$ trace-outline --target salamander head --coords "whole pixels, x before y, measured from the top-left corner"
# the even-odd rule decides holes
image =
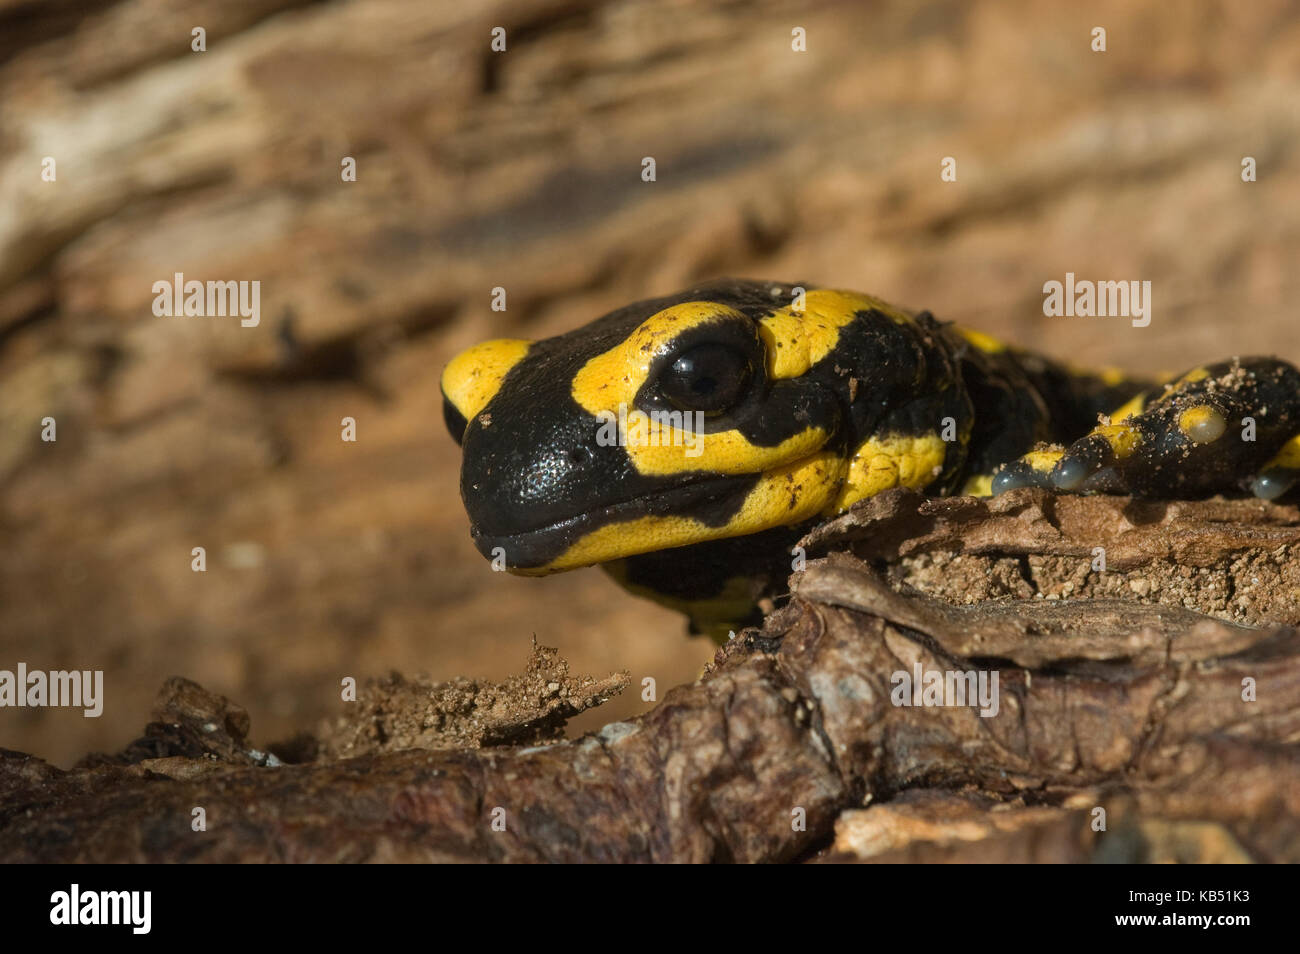
[[[489,559],[500,555],[516,573],[546,573],[801,523],[835,505],[848,472],[845,368],[835,366],[842,330],[868,310],[888,324],[910,320],[893,313],[885,320],[875,299],[817,289],[794,302],[789,284],[725,281],[621,308],[574,332],[541,341],[496,340],[477,345],[452,360],[441,377],[447,423],[463,450],[461,489],[476,545]]]

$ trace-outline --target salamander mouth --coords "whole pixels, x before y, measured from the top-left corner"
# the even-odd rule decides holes
[[[603,527],[648,516],[694,518],[709,527],[723,527],[739,510],[761,474],[721,477],[706,477],[662,491],[604,505],[590,511],[541,526],[507,534],[486,533],[473,526],[470,534],[478,550],[490,560],[502,554],[509,570],[543,570],[584,536]]]

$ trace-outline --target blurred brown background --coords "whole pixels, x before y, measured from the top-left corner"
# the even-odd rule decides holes
[[[0,0],[0,667],[105,669],[107,708],[98,721],[69,710],[0,709],[0,744],[67,764],[90,748],[117,748],[133,736],[163,678],[181,673],[248,706],[259,742],[284,736],[337,710],[339,678],[389,672],[499,677],[522,668],[532,634],[567,655],[577,671],[655,676],[662,691],[697,674],[712,647],[686,638],[677,616],[627,596],[595,569],[537,581],[495,574],[471,546],[457,488],[458,451],[442,427],[438,375],[450,355],[486,336],[552,336],[627,302],[722,274],[807,280],[855,288],[1078,361],[1158,371],[1243,351],[1297,357],[1296,304],[1300,290],[1300,4],[1280,2],[1015,2],[773,3],[295,0]],[[1083,278],[1153,281],[1153,323],[1042,317],[1042,284],[1069,271]],[[179,270],[188,278],[262,281],[262,320],[154,317],[152,285]],[[634,691],[578,724],[580,730],[646,707]],[[40,418],[58,419],[58,443],[39,441]],[[190,572],[193,546],[207,547],[208,572]],[[358,182],[340,181],[341,157],[357,158]],[[357,418],[359,442],[340,441],[342,417]],[[658,182],[640,181],[642,156],[657,158]],[[958,182],[940,182],[942,157],[957,158]],[[1242,156],[1257,159],[1259,182],[1241,182]],[[488,308],[495,285],[508,289],[508,312]],[[488,50],[494,26],[507,29],[507,53]],[[207,29],[207,53],[190,51],[193,27]],[[1093,26],[1107,29],[1107,53],[1091,51]],[[44,156],[57,159],[57,182],[40,180]],[[808,52],[791,51],[792,28],[806,29]]]

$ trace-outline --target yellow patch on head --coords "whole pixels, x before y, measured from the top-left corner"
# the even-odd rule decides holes
[[[744,319],[743,315],[731,307],[710,301],[691,301],[669,307],[649,317],[621,342],[609,350],[590,359],[575,374],[571,390],[574,400],[589,413],[596,415],[603,411],[618,413],[620,405],[631,409],[637,393],[648,377],[651,365],[681,333],[693,327],[720,319]]]
[[[831,514],[845,510],[855,502],[875,495],[886,489],[899,486],[919,489],[930,483],[942,472],[948,445],[938,435],[928,434],[918,436],[892,435],[871,438],[859,446],[850,459],[848,471],[842,487],[825,512]]]
[[[648,378],[651,366],[685,330],[719,319],[747,320],[741,313],[727,305],[709,301],[692,301],[671,306],[647,318],[623,342],[586,362],[573,378],[572,396],[581,407],[602,422],[626,421],[627,427],[617,437],[640,474],[658,476],[701,470],[730,475],[757,473],[816,453],[830,436],[824,427],[810,427],[770,448],[754,445],[737,429],[705,433],[689,426],[694,419],[676,412],[652,421],[634,407],[635,397]],[[822,307],[821,292],[808,292],[810,307]]]
[[[832,452],[824,452],[763,474],[747,496],[738,511],[724,526],[709,526],[689,516],[644,516],[599,527],[581,537],[562,554],[544,567],[518,570],[521,575],[541,575],[606,562],[623,557],[696,543],[752,534],[770,528],[801,523],[820,513],[838,488],[844,474],[844,465]]]
[[[961,495],[984,497],[992,496],[992,475],[985,474],[971,476],[961,489]]]
[[[795,311],[792,303],[759,321],[759,333],[766,347],[769,377],[773,379],[789,379],[799,377],[829,354],[838,343],[841,329],[850,324],[860,311],[878,310],[899,324],[911,321],[910,317],[884,302],[869,296],[839,290],[815,289],[806,293],[803,312]]]
[[[442,372],[441,385],[444,395],[467,421],[478,415],[497,393],[505,376],[526,354],[533,342],[517,339],[495,339],[475,345],[453,358]]]
[[[754,473],[812,455],[824,445],[830,434],[822,427],[810,427],[771,447],[754,445],[736,429],[704,433],[658,424],[637,412],[628,416],[629,426],[619,440],[639,473],[648,476],[663,476],[697,470],[707,470],[716,474],[739,475]]]

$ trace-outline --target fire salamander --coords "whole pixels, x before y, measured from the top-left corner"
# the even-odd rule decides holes
[[[756,602],[785,588],[794,542],[812,526],[889,487],[909,487],[934,495],[989,495],[1024,486],[1173,498],[1248,493],[1270,500],[1288,493],[1300,478],[1300,371],[1274,358],[1242,358],[1196,368],[1167,383],[1130,379],[1114,372],[1082,372],[989,337],[858,293],[770,282],[725,280],[620,308],[577,330],[542,341],[493,340],[471,348],[452,360],[441,377],[447,425],[463,449],[461,491],[477,548],[515,573],[540,575],[599,563],[629,590],[686,612],[695,631],[718,636],[761,619]]]

